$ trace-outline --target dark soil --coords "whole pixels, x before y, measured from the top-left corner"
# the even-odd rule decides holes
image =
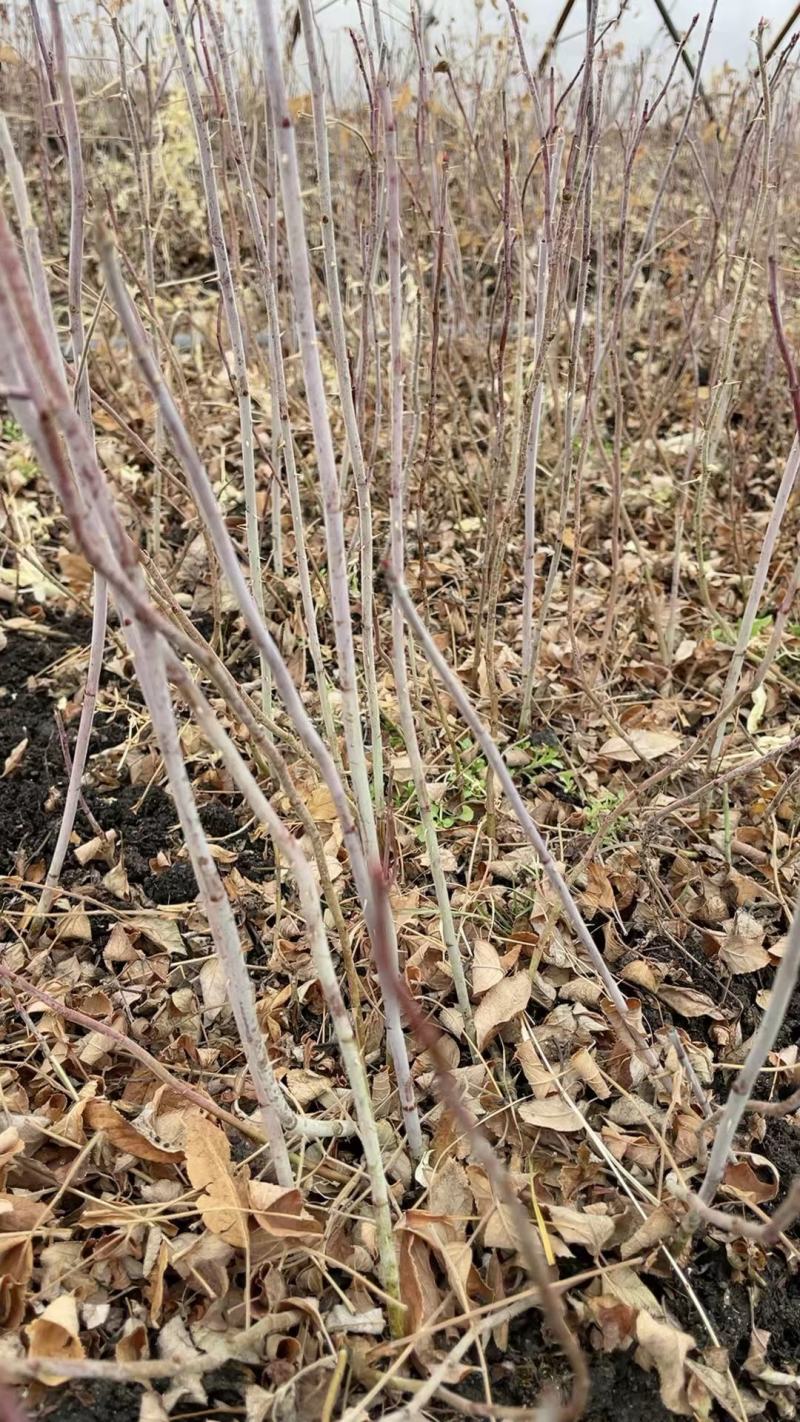
[[[154,878],[149,861],[161,851],[168,851],[179,843],[177,815],[172,799],[167,792],[154,784],[145,791],[143,786],[123,785],[112,791],[87,792],[87,802],[105,830],[117,829],[123,846],[126,871],[131,883],[142,883]],[[168,898],[160,902],[172,902]],[[188,897],[194,897],[195,890]]]
[[[34,1414],[43,1422],[112,1422],[137,1422],[140,1414],[141,1390],[137,1387],[104,1380],[95,1380],[76,1383],[50,1391],[49,1396],[42,1399]],[[48,1403],[51,1396],[53,1403],[51,1408]]]
[[[540,1317],[531,1312],[510,1329],[508,1352],[501,1356],[492,1344],[488,1350],[489,1372],[494,1403],[530,1408],[543,1400],[543,1393],[556,1390],[563,1394],[568,1382],[563,1357],[553,1349],[543,1334]],[[657,1373],[646,1372],[635,1364],[630,1351],[586,1356],[590,1377],[590,1399],[583,1422],[669,1422],[672,1416],[661,1403]],[[475,1402],[483,1398],[482,1385],[476,1374],[457,1389]]]
[[[776,1254],[770,1257],[762,1274],[753,1277],[749,1285],[733,1275],[724,1244],[710,1243],[698,1249],[689,1273],[693,1288],[706,1311],[723,1346],[729,1350],[731,1362],[735,1369],[741,1367],[747,1357],[753,1325],[769,1332],[768,1359],[774,1366],[795,1369],[800,1350],[800,1275],[792,1272]],[[699,1321],[689,1298],[676,1282],[665,1287],[664,1298],[670,1311],[685,1330],[698,1336]]]
[[[795,1372],[800,1354],[800,1274],[790,1272],[776,1255],[768,1260],[764,1275],[764,1289],[756,1309],[756,1324],[770,1333],[768,1356],[778,1367],[783,1366]]]
[[[800,1173],[800,1128],[792,1116],[767,1119],[767,1130],[763,1141],[756,1147],[759,1153],[769,1159],[778,1171],[780,1178],[780,1189],[775,1203],[779,1203],[785,1196],[792,1182]],[[798,1227],[797,1223],[786,1232],[795,1238]]]
[[[775,1043],[775,1049],[779,1050],[791,1044],[800,1043],[800,988],[796,988],[789,1005],[785,1019],[782,1025]]]
[[[91,624],[88,618],[54,619],[53,631],[64,636],[10,635],[5,649],[0,654],[0,760],[4,761],[26,737],[29,743],[19,771],[0,781],[0,872],[12,871],[19,848],[41,849],[57,831],[58,817],[45,811],[45,804],[53,788],[64,791],[67,777],[53,714],[55,699],[49,686],[38,683],[46,668],[76,645],[86,645],[90,636]]]
[[[31,1398],[31,1414],[40,1422],[138,1422],[143,1389],[135,1385],[103,1380],[88,1380],[72,1383],[57,1390],[40,1390],[36,1398]],[[237,1364],[229,1364],[205,1375],[204,1384],[209,1397],[209,1413],[233,1411],[240,1414],[243,1388],[250,1376]],[[156,1391],[166,1390],[167,1382],[157,1382]],[[178,1404],[178,1412],[185,1410]]]
[[[744,1283],[734,1279],[724,1245],[713,1241],[698,1244],[688,1275],[695,1293],[706,1312],[723,1347],[728,1348],[732,1365],[740,1367],[747,1357],[752,1325],[750,1294]],[[677,1279],[672,1278],[666,1283],[663,1293],[664,1301],[675,1320],[685,1331],[693,1334],[701,1344],[703,1329],[693,1304]]]
[[[150,876],[144,880],[143,887],[146,894],[155,904],[171,904],[191,902],[197,895],[197,886],[193,870],[189,864],[176,864],[162,872]]]
[[[0,652],[0,767],[24,738],[29,742],[19,771],[0,781],[0,873],[13,872],[21,850],[29,860],[50,855],[57,835],[68,778],[53,711],[65,687],[53,684],[47,673],[52,664],[76,647],[88,647],[91,634],[90,618],[54,616],[49,624],[42,624],[42,635],[10,633],[5,651]],[[175,854],[181,843],[176,811],[170,795],[157,785],[91,788],[91,771],[84,787],[85,801],[103,830],[117,829],[129,881],[156,905],[191,902],[198,892],[191,867],[183,860],[155,873],[150,862],[160,853]],[[201,807],[201,820],[208,835],[238,850],[240,871],[254,879],[262,879],[271,871],[271,846],[242,834],[236,810],[219,798]],[[112,720],[99,713],[93,726],[90,754],[122,742],[128,733],[126,718]],[[87,874],[67,855],[62,881],[68,886],[78,874],[84,880]],[[92,832],[80,806],[75,826],[84,837]],[[77,730],[77,720],[66,731],[71,747]],[[100,684],[109,683],[105,671]]]
[[[628,1353],[616,1353],[596,1357],[590,1361],[590,1378],[591,1390],[589,1406],[584,1415],[588,1422],[669,1422],[673,1415],[667,1411],[660,1399],[658,1379],[656,1372],[646,1372],[634,1364]]]

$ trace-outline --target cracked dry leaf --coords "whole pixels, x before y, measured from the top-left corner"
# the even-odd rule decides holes
[[[735,1383],[729,1368],[713,1367],[706,1363],[687,1358],[687,1396],[695,1414],[705,1418],[709,1415],[712,1399],[736,1422],[741,1422],[743,1403],[746,1415],[758,1415],[763,1409],[758,1398]]]
[[[529,1000],[531,992],[531,981],[528,972],[519,972],[503,980],[488,990],[475,1011],[474,1018],[478,1048],[482,1049],[503,1025],[507,1024],[523,1011]]]
[[[228,988],[223,967],[219,958],[215,954],[203,963],[199,974],[200,986],[204,1005],[203,1016],[207,1023],[214,1022],[229,1004]]]
[[[419,1332],[430,1317],[437,1313],[442,1302],[441,1293],[433,1271],[429,1248],[425,1240],[410,1230],[401,1229],[396,1232],[399,1243],[398,1254],[401,1299],[407,1310],[406,1319],[406,1330],[409,1335]],[[432,1346],[430,1336],[422,1339],[424,1350],[429,1351]]]
[[[56,938],[60,941],[75,941],[91,943],[92,939],[91,922],[87,913],[79,904],[78,905],[69,909],[58,918],[56,925]]]
[[[600,910],[612,912],[616,905],[614,890],[605,867],[596,860],[592,860],[587,867],[586,874],[586,885],[580,895],[580,902],[593,914]]]
[[[495,1200],[492,1188],[484,1170],[477,1166],[467,1166],[468,1180],[474,1196],[477,1216],[486,1220],[483,1235],[483,1240],[486,1248],[512,1250],[516,1248],[517,1232],[512,1211],[504,1204]]]
[[[174,1378],[163,1398],[163,1404],[168,1413],[182,1397],[187,1397],[201,1405],[208,1403],[201,1373],[192,1373],[191,1368],[202,1356],[193,1343],[185,1322],[177,1312],[160,1331],[157,1346],[159,1356],[172,1362],[174,1366]]]
[[[178,924],[174,919],[152,912],[146,912],[128,916],[124,925],[129,933],[135,932],[141,934],[157,947],[171,955],[185,955],[187,950]]]
[[[233,1177],[231,1169],[231,1148],[224,1131],[196,1109],[186,1113],[184,1120],[184,1145],[187,1174],[192,1185],[201,1192],[197,1203],[203,1222],[209,1230],[237,1248],[244,1248],[247,1241],[246,1209],[238,1183]]]
[[[570,1059],[570,1065],[580,1078],[600,1100],[606,1100],[611,1094],[611,1089],[608,1084],[590,1051],[584,1047],[575,1052]]]
[[[780,1187],[780,1178],[774,1165],[765,1157],[756,1155],[750,1158],[761,1166],[771,1177],[767,1181],[753,1169],[750,1161],[742,1159],[734,1163],[730,1161],[726,1167],[723,1179],[724,1185],[738,1196],[758,1205],[770,1202],[776,1198]]]
[[[306,799],[306,807],[315,823],[328,823],[337,820],[337,811],[330,791],[326,785],[322,784],[313,789]]]
[[[429,1204],[433,1214],[449,1215],[461,1238],[465,1234],[467,1222],[475,1211],[475,1201],[465,1167],[453,1157],[449,1157],[436,1168],[429,1189]]]
[[[662,1317],[663,1311],[658,1300],[641,1278],[638,1272],[628,1265],[624,1265],[609,1271],[604,1280],[603,1291],[612,1295],[621,1302],[639,1312],[643,1310],[656,1318]]]
[[[535,1098],[541,1100],[553,1094],[556,1090],[553,1071],[542,1063],[534,1045],[530,1040],[523,1040],[517,1045],[515,1056],[521,1066],[526,1079],[532,1090]]]
[[[443,1268],[462,1308],[469,1307],[468,1285],[474,1272],[471,1247],[463,1237],[463,1224],[446,1215],[438,1215],[428,1211],[414,1209],[406,1212],[401,1221],[401,1228],[424,1240]]]
[[[649,1250],[672,1234],[675,1228],[675,1219],[667,1206],[662,1204],[655,1207],[644,1220],[640,1220],[633,1232],[620,1246],[620,1254],[623,1259],[631,1258],[635,1255]]]
[[[588,1300],[588,1306],[601,1333],[604,1352],[616,1351],[628,1346],[633,1336],[635,1326],[636,1312],[632,1307],[621,1302],[611,1295],[602,1294]]]

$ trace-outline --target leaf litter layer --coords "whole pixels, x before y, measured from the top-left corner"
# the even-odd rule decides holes
[[[714,126],[681,80],[630,66],[598,30],[580,74],[537,84],[524,68],[536,50],[522,14],[468,55],[384,49],[370,25],[353,37],[364,86],[333,103],[314,140],[323,78],[308,93],[292,42],[283,56],[308,246],[310,311],[319,331],[321,413],[303,329],[292,189],[277,181],[284,150],[267,114],[258,47],[239,49],[210,4],[183,15],[169,6],[178,30],[144,48],[119,11],[103,12],[65,77],[53,14],[54,60],[22,24],[8,50],[10,131],[25,170],[65,374],[111,490],[122,533],[139,549],[136,573],[118,584],[46,463],[45,415],[12,362],[4,364],[0,835],[3,900],[2,1369],[30,1415],[291,1418],[545,1416],[588,1383],[587,1417],[794,1416],[796,1391],[797,992],[792,990],[708,1199],[721,1114],[767,1012],[777,967],[793,953],[798,726],[797,501],[791,462],[796,78],[792,48],[767,60],[758,34],[759,78],[722,74],[710,88]],[[248,974],[269,1074],[264,1078],[187,844],[153,676],[134,580],[184,640],[177,649],[231,740],[219,741],[179,667],[171,666],[180,752]],[[232,594],[165,399],[130,351],[147,338],[309,720],[345,772],[378,906],[373,916],[336,796]],[[445,662],[457,671],[561,877],[549,877],[455,691],[403,629],[404,584]],[[98,589],[93,560],[113,592],[85,767],[62,868],[52,870],[86,698]],[[316,897],[343,1001],[330,996],[311,911]],[[371,1128],[341,1041],[342,1013],[351,1020]],[[69,95],[76,99],[88,209],[81,209]],[[114,272],[135,297],[145,338],[125,319]],[[268,803],[269,819],[226,748],[231,741]],[[355,684],[348,681],[342,592],[354,638]],[[560,882],[570,887],[587,939],[569,921]],[[5,210],[20,212],[7,146]],[[335,461],[330,489],[323,479],[326,419]],[[69,223],[77,205],[86,240],[81,262]],[[273,1079],[278,1118],[264,1115],[263,1082]],[[339,485],[344,585],[336,573]],[[395,935],[402,983],[391,986]],[[317,245],[332,225],[338,251]]]

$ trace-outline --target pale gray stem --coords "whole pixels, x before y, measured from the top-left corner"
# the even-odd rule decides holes
[[[520,723],[524,727],[529,723],[534,667],[534,622],[533,617],[535,574],[535,511],[538,455],[544,387],[544,365],[542,375],[534,396],[525,461],[522,641],[522,707]],[[549,254],[547,242],[542,237],[539,242],[535,320],[534,325],[534,360],[538,363],[544,337],[544,323],[549,275]]]
[[[367,850],[371,856],[378,856],[377,831],[362,731],[347,572],[347,562],[342,509],[326,392],[321,366],[295,135],[282,67],[281,48],[272,0],[255,0],[262,42],[264,71],[273,111],[286,230],[286,238],[309,417],[312,427],[323,506],[328,554],[328,575],[338,661],[344,732],[353,787]]]
[[[310,654],[318,688],[323,723],[329,743],[335,743],[335,730],[327,676],[323,662],[310,575],[297,467],[296,463],[283,356],[274,267],[245,150],[235,83],[221,18],[214,0],[206,0],[206,8],[219,60],[223,91],[228,109],[233,154],[253,240],[262,296],[267,312],[269,336],[269,364],[273,403],[273,412],[277,412],[295,542],[295,557]],[[282,561],[276,556],[280,546],[280,485],[276,477],[273,481],[273,544],[276,550],[275,573],[282,574]]]
[[[772,509],[763,541],[720,702],[721,707],[729,705],[738,690],[742,670],[769,572],[770,566],[786,510],[800,472],[800,440],[795,436]],[[713,742],[710,759],[715,761],[719,755],[727,728],[727,717],[720,720]]]
[[[92,626],[89,659],[78,730],[72,753],[72,762],[59,832],[37,908],[36,917],[47,915],[57,891],[74,824],[81,793],[82,775],[86,763],[102,668],[108,608],[108,590],[106,580],[95,573],[93,584],[93,603]]]
[[[232,349],[235,390],[238,402],[246,515],[246,534],[250,582],[256,604],[263,621],[264,603],[257,504],[252,406],[244,340],[225,235],[208,124],[200,97],[188,47],[174,0],[164,0],[174,39],[193,122],[208,216],[209,233]],[[271,683],[268,663],[262,652],[260,656],[263,708],[268,715],[271,699]]]
[[[313,117],[317,179],[322,216],[321,231],[324,270],[337,379],[348,449],[354,472],[358,504],[361,556],[362,642],[372,762],[372,779],[375,815],[381,815],[384,808],[384,771],[375,646],[374,619],[373,526],[370,489],[356,411],[351,378],[337,256],[324,90],[316,39],[316,22],[310,0],[298,0],[308,64]]]
[[[775,1042],[788,1010],[800,973],[800,899],[795,910],[783,953],[774,977],[767,1007],[742,1068],[737,1074],[716,1131],[699,1197],[704,1204],[711,1205],[722,1180],[740,1122],[747,1109],[758,1076]]]
[[[390,512],[391,552],[394,576],[402,581],[405,564],[405,492],[403,449],[403,398],[401,246],[400,183],[396,125],[388,87],[382,83],[382,96],[385,121],[387,175],[387,236],[390,289],[390,387],[391,451]],[[435,827],[410,696],[406,655],[406,631],[401,610],[395,601],[392,611],[393,670],[402,730],[411,768],[438,905],[444,943],[459,1005],[469,1040],[473,1043],[472,1009]]]
[[[291,1184],[293,1180],[279,1124],[317,1138],[344,1134],[346,1123],[298,1119],[277,1088],[258,1024],[253,987],[249,980],[234,919],[197,813],[182,755],[165,673],[163,630],[145,592],[132,546],[126,539],[83,422],[74,410],[63,372],[53,358],[35,312],[4,213],[0,207],[0,260],[7,280],[0,287],[0,375],[21,375],[30,394],[19,406],[19,417],[34,445],[88,561],[104,572],[116,592],[122,624],[128,637],[168,774],[211,933],[225,972],[231,1002],[267,1130],[274,1147],[278,1177]],[[64,453],[68,447],[73,475]]]
[[[345,789],[331,752],[310,720],[288,668],[254,602],[206,470],[189,436],[173,399],[160,374],[150,343],[122,279],[111,248],[105,243],[102,255],[110,294],[143,375],[161,408],[176,454],[186,474],[196,504],[210,535],[223,571],[255,643],[268,661],[278,692],[300,736],[316,760],[333,799],[352,866],[354,878],[370,936],[373,941],[375,923],[370,884],[364,849]],[[414,1097],[407,1046],[394,1001],[386,1004],[387,1034],[400,1092],[410,1149],[416,1156],[422,1153],[421,1127]]]
[[[268,829],[279,852],[289,864],[297,883],[315,967],[331,1016],[350,1085],[374,1205],[383,1285],[393,1297],[399,1299],[399,1277],[388,1188],[365,1066],[341,992],[320,908],[319,893],[306,856],[267,799],[241,755],[213,713],[202,693],[182,666],[174,658],[171,669],[173,677],[191,707],[196,722],[222,758],[234,781],[255,815]]]
[[[68,262],[68,299],[72,362],[77,374],[76,407],[93,452],[94,444],[88,366],[85,356],[85,338],[82,313],[82,301],[86,191],[78,116],[70,75],[64,30],[57,0],[50,0],[50,14],[54,40],[56,77],[62,109],[70,178],[70,239]],[[60,828],[36,914],[37,919],[48,911],[59,882],[77,811],[91,736],[103,657],[108,608],[108,588],[102,576],[95,571],[93,581],[93,609],[90,654],[83,700]],[[38,304],[51,314],[44,319],[44,330],[50,346],[55,325],[37,241],[29,250],[29,271]],[[57,339],[52,352],[56,357],[58,349]]]

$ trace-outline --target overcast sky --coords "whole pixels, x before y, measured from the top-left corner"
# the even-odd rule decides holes
[[[751,35],[760,15],[770,20],[773,36],[792,11],[792,0],[719,0],[706,62],[712,69],[727,62],[737,67],[749,63],[754,53]],[[654,44],[670,44],[653,0],[629,0],[628,10],[620,24],[618,34],[629,54]],[[562,0],[517,0],[518,11],[527,13],[526,33],[534,40],[544,41],[551,31],[562,6]],[[357,7],[354,0],[318,0],[317,7],[320,26],[326,37],[334,40],[347,26],[357,21]],[[476,20],[473,0],[422,0],[440,21],[433,33],[441,33],[442,24],[452,23],[471,32]],[[565,27],[563,43],[559,47],[559,60],[566,68],[581,57],[580,33],[585,11],[585,0],[575,0],[574,10]],[[710,8],[710,0],[668,0],[669,8],[677,28],[682,31],[687,28],[693,15],[699,11],[701,19],[695,34],[701,30]],[[507,24],[506,0],[485,0],[482,12],[486,28]],[[409,12],[406,0],[380,0],[384,14],[405,18]],[[618,3],[601,0],[601,16],[609,18],[619,9]]]

